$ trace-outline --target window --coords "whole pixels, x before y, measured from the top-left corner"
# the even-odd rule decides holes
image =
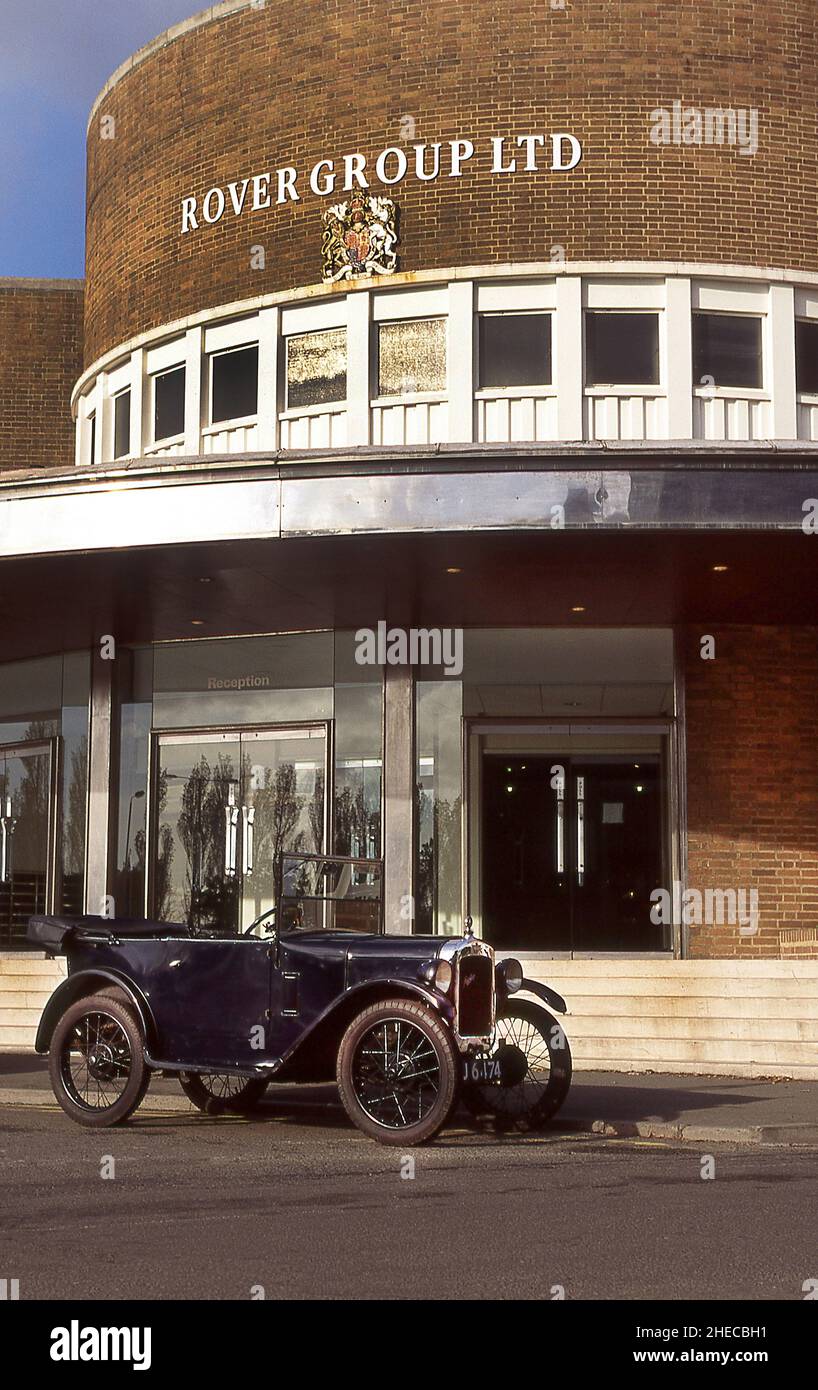
[[[659,381],[659,350],[658,315],[641,313],[606,313],[588,312],[585,319],[586,331],[586,379],[588,385],[657,385]]]
[[[346,329],[332,329],[287,338],[286,374],[287,378],[286,404],[288,409],[300,409],[345,400],[347,392]]]
[[[185,403],[185,367],[181,366],[158,375],[154,379],[154,439],[158,441],[184,433]]]
[[[258,366],[259,360],[258,345],[218,353],[211,358],[211,423],[257,415],[258,407]]]
[[[752,316],[732,314],[696,313],[693,318],[694,386],[713,384],[724,387],[761,388],[763,384],[762,357],[762,319]]]
[[[92,465],[96,459],[96,413],[94,412],[89,415],[88,420],[90,440],[89,441],[89,461]]]
[[[130,452],[130,432],[131,402],[130,390],[125,390],[115,397],[114,406],[114,459],[128,456]]]
[[[799,393],[818,394],[818,320],[796,321],[796,371],[797,389]]]
[[[384,397],[445,391],[447,378],[446,321],[442,319],[429,320],[412,320],[381,324],[379,331],[379,395]]]
[[[551,316],[547,314],[502,314],[480,316],[479,324],[480,386],[499,388],[550,384],[552,380]]]

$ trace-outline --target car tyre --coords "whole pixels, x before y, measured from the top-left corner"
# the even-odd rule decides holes
[[[558,1020],[544,1008],[528,1001],[515,999],[506,1003],[498,1015],[495,1034],[495,1051],[507,1044],[524,1052],[526,1069],[523,1079],[516,1084],[508,1086],[469,1084],[463,1086],[462,1096],[464,1105],[475,1117],[492,1117],[498,1130],[536,1131],[542,1129],[558,1112],[569,1092],[572,1075],[572,1058],[567,1038]]]
[[[351,1022],[342,1039],[337,1058],[337,1080],[341,1100],[350,1119],[365,1134],[382,1144],[408,1146],[426,1143],[438,1133],[451,1114],[458,1098],[460,1065],[457,1051],[447,1025],[427,1006],[404,997],[381,1001],[368,1007]]]
[[[80,999],[70,1006],[58,1021],[53,1033],[49,1053],[49,1074],[56,1099],[69,1118],[86,1127],[108,1127],[124,1123],[139,1106],[148,1088],[151,1074],[144,1057],[144,1040],[140,1023],[133,1009],[111,995],[97,994]]]
[[[202,1073],[179,1073],[179,1080],[182,1090],[191,1102],[201,1111],[209,1115],[249,1113],[257,1106],[267,1089],[267,1080],[248,1078],[226,1074]]]

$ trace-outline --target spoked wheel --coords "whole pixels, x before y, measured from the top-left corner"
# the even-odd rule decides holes
[[[463,1101],[475,1116],[494,1116],[498,1128],[540,1129],[556,1114],[568,1094],[572,1073],[572,1063],[569,1045],[561,1026],[549,1012],[537,1005],[522,1000],[507,1003],[501,1015],[497,1018],[492,1053],[499,1061],[502,1080],[499,1085],[466,1085],[463,1089]]]
[[[55,1096],[66,1113],[80,1124],[92,1127],[111,1126],[125,1121],[140,1104],[149,1084],[150,1072],[145,1063],[141,1028],[133,1012],[117,999],[100,995],[81,1000],[69,1007],[54,1029],[49,1056],[49,1072]]]
[[[457,1097],[459,1068],[456,1048],[444,1023],[424,1006],[405,999],[394,999],[371,1006],[355,1019],[344,1034],[338,1056],[337,1075],[339,1090],[346,1112],[359,1129],[381,1143],[406,1146],[426,1142],[437,1133],[449,1117]]]
[[[210,1115],[229,1113],[248,1113],[257,1105],[267,1089],[267,1082],[261,1079],[249,1078],[238,1075],[201,1073],[180,1073],[179,1079],[182,1089],[191,1102],[200,1110]]]

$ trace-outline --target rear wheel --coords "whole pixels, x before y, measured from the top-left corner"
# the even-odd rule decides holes
[[[463,1089],[464,1104],[475,1116],[493,1116],[498,1127],[534,1130],[542,1128],[557,1112],[565,1100],[571,1085],[572,1061],[568,1041],[560,1024],[546,1009],[525,1000],[507,1002],[498,1018],[491,1053],[499,1060],[502,1080],[499,1085],[465,1085]]]
[[[227,1074],[195,1073],[180,1073],[179,1080],[183,1091],[190,1101],[203,1112],[212,1115],[227,1113],[248,1113],[258,1104],[268,1087],[265,1080]]]
[[[76,1122],[89,1127],[106,1127],[125,1122],[141,1103],[149,1084],[150,1072],[145,1062],[141,1027],[135,1013],[118,999],[103,994],[81,999],[68,1008],[54,1030],[49,1055],[49,1072],[54,1093],[63,1110]]]
[[[431,1010],[410,1000],[399,998],[380,1002],[364,1010],[349,1026],[340,1045],[337,1064],[337,1079],[341,1099],[349,1117],[361,1131],[380,1143],[407,1146],[424,1143],[436,1135],[449,1117],[457,1098],[459,1071],[457,1052],[447,1027]]]

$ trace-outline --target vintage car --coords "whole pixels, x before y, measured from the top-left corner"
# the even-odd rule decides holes
[[[37,947],[67,956],[68,976],[49,999],[38,1028],[36,1051],[47,1054],[55,1096],[69,1117],[86,1126],[109,1126],[125,1121],[141,1103],[153,1072],[176,1075],[187,1097],[204,1112],[249,1111],[271,1083],[336,1081],[348,1116],[363,1132],[382,1143],[408,1145],[429,1141],[444,1125],[461,1097],[472,1113],[493,1116],[498,1125],[539,1128],[555,1114],[570,1089],[571,1053],[560,1024],[540,1003],[517,997],[522,991],[565,1013],[565,1002],[545,985],[525,979],[517,960],[495,961],[491,947],[472,936],[385,935],[382,930],[381,862],[312,855],[284,855],[278,869],[276,907],[258,918],[244,935],[196,932],[186,925],[93,917],[32,916],[27,936]]]

